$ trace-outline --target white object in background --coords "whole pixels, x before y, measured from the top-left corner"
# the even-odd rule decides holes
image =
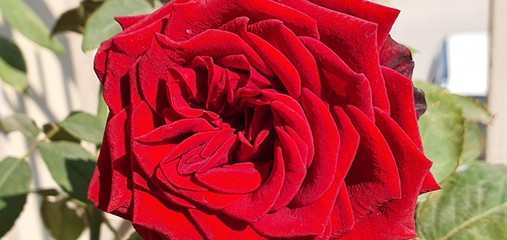
[[[486,33],[469,33],[465,34],[462,34],[450,36],[447,40],[448,45],[447,50],[449,59],[449,76],[447,88],[453,93],[469,96],[486,96],[488,91],[489,46],[488,37]]]
[[[439,53],[433,62],[433,66],[430,75],[430,82],[435,83],[447,89],[452,93],[467,96],[485,98],[488,92],[489,48],[489,39],[487,33],[482,32],[478,33],[465,33],[453,34],[446,38]]]

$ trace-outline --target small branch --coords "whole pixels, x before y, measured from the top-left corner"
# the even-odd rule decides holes
[[[20,158],[25,160],[33,154],[40,144],[41,143],[52,137],[56,134],[57,134],[60,129],[60,128],[58,125],[54,124],[52,124],[52,129],[42,138],[35,141],[30,147],[27,151],[22,157],[23,158]]]
[[[93,206],[90,206],[86,208],[86,214],[88,225],[90,229],[90,240],[99,240],[100,238],[101,225],[103,220],[102,212],[98,209]]]
[[[102,215],[102,219],[103,221],[111,232],[113,233],[114,237],[115,240],[120,240],[121,238],[118,232],[114,227],[108,218],[103,214]]]

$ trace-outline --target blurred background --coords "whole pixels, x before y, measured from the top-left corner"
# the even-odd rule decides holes
[[[400,9],[401,13],[391,32],[394,39],[412,48],[415,64],[414,79],[433,82],[448,88],[450,92],[471,96],[488,103],[491,111],[496,117],[489,129],[486,148],[486,160],[490,162],[507,162],[507,129],[505,115],[506,98],[507,60],[503,60],[507,52],[507,35],[506,14],[493,14],[507,12],[507,0],[378,0],[377,2]],[[25,113],[34,118],[39,126],[47,122],[60,120],[76,109],[92,113],[97,112],[97,95],[99,84],[92,70],[93,51],[85,53],[81,49],[82,35],[71,33],[58,36],[65,48],[65,54],[58,56],[50,51],[37,46],[10,27],[0,13],[0,35],[18,42],[25,58],[30,86],[28,97],[21,97],[8,87],[0,87],[0,117],[4,117],[16,112]],[[21,217],[17,221],[15,227],[3,239],[7,240],[28,239],[51,239],[44,229],[39,216],[39,202],[36,195],[29,195],[28,202]],[[39,1],[26,1],[40,16],[46,25],[53,26],[57,17],[67,10],[78,5],[80,0],[41,0]],[[0,159],[9,155],[22,156],[30,144],[20,133],[11,133],[8,138],[0,133]],[[38,162],[31,158],[33,185],[39,188],[49,188],[55,185],[47,169]]]

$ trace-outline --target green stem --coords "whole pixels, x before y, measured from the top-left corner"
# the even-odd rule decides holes
[[[86,210],[86,214],[90,230],[90,240],[99,240],[100,236],[101,226],[103,219],[102,211],[101,211],[93,206],[89,206]]]
[[[35,141],[30,147],[27,151],[22,157],[23,158],[20,158],[25,160],[32,155],[42,142],[43,142],[57,134],[60,129],[60,128],[58,125],[54,124],[52,124],[52,129],[42,138]]]

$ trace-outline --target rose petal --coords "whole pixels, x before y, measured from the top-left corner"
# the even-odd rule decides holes
[[[345,180],[349,193],[354,211],[354,216],[357,221],[376,209],[383,204],[394,199],[399,199],[401,196],[401,183],[396,162],[387,142],[381,133],[370,119],[365,116],[360,110],[352,106],[344,108],[360,137],[360,143],[354,160]]]
[[[123,110],[108,120],[105,134],[108,138],[109,147],[110,151],[109,151],[111,162],[112,177],[111,184],[111,195],[112,197],[107,209],[109,213],[120,207],[129,208],[132,195],[132,180],[130,177],[131,173],[130,152],[126,150],[131,146],[127,136],[129,127],[127,124],[128,115],[127,110]]]
[[[221,210],[228,206],[236,203],[248,195],[242,194],[226,194],[209,191],[196,191],[184,189],[179,188],[173,185],[167,180],[167,176],[159,169],[156,173],[157,177],[154,181],[158,181],[185,199],[193,203],[205,208],[215,210]],[[184,180],[179,179],[176,181],[186,181],[187,186],[191,183],[188,179]],[[180,176],[181,179],[185,177]]]
[[[173,186],[178,189],[194,191],[195,192],[200,192],[207,191],[207,188],[199,183],[192,175],[180,175],[178,171],[178,161],[168,161],[164,158],[164,163],[160,165],[156,172],[157,180],[158,180],[164,183],[168,186]]]
[[[260,1],[240,0],[236,1],[216,0],[217,1],[199,2],[194,2],[190,1],[182,3],[174,3],[172,15],[164,34],[177,41],[185,40],[199,34],[208,29],[213,29],[239,16],[245,16],[253,19],[257,21],[268,19],[279,19],[282,21],[298,35],[304,35],[318,38],[319,34],[315,26],[315,21],[311,18],[301,12],[274,1]]]
[[[337,167],[336,180],[341,182],[341,184],[337,199],[332,211],[333,211],[330,221],[331,229],[331,235],[337,237],[346,233],[352,229],[355,223],[350,197],[344,181],[354,159],[359,145],[360,139],[359,135],[346,113],[342,108],[335,106],[333,109],[332,113],[338,127],[341,139],[344,139],[340,145],[338,166]]]
[[[226,70],[219,66],[215,65],[214,60],[210,57],[196,57],[190,64],[189,66],[195,69],[199,69],[206,74],[207,80],[203,85],[207,86],[207,95],[205,103],[205,109],[219,113],[223,110],[227,96],[227,91],[226,87],[228,82],[228,76]]]
[[[297,70],[300,77],[302,86],[309,89],[318,95],[320,95],[321,84],[319,80],[319,73],[316,61],[310,53],[300,41],[296,35],[279,20],[271,19],[270,20],[266,20],[253,24],[248,27],[249,31],[259,36],[286,56]]]
[[[323,196],[333,183],[337,169],[338,151],[340,144],[340,137],[335,123],[329,111],[322,101],[313,93],[307,89],[303,89],[301,97],[303,108],[308,118],[308,122],[312,131],[315,147],[315,157],[307,172],[307,176],[301,186],[299,191],[291,203],[292,206],[299,207],[304,206],[316,201]]]
[[[237,34],[257,52],[266,62],[273,71],[284,86],[291,97],[295,98],[299,98],[301,87],[301,79],[297,70],[295,67],[283,53],[258,36],[247,31],[247,26],[249,19],[245,18],[237,18],[236,21],[223,26],[222,28]]]
[[[162,7],[153,12],[153,13],[145,15],[147,17],[143,17],[143,15],[137,16],[133,16],[133,18],[139,18],[140,20],[118,35],[121,35],[133,32],[142,31],[148,29],[153,25],[163,24],[161,27],[163,28],[165,24],[166,19],[170,17],[173,10],[172,6],[173,4],[174,3],[169,3],[164,5],[164,7]],[[146,35],[152,35],[154,34],[150,32],[148,33],[143,33]]]
[[[382,69],[387,88],[391,110],[391,118],[398,123],[401,128],[405,131],[419,149],[423,148],[418,124],[417,123],[417,114],[415,109],[413,85],[411,80],[407,78],[395,71],[389,68],[383,67]]]
[[[263,94],[275,100],[271,104],[272,114],[273,112],[274,124],[276,126],[282,126],[286,128],[290,128],[294,130],[299,135],[301,139],[304,139],[307,151],[306,158],[302,159],[308,168],[312,164],[314,157],[315,150],[314,145],[314,139],[306,116],[304,115],[302,107],[293,99],[288,99],[284,96],[280,94],[274,95],[276,94],[271,95],[266,92]]]
[[[149,144],[154,145],[158,143],[163,143],[172,139],[179,136],[195,133],[201,133],[213,131],[216,131],[216,128],[212,126],[209,122],[201,118],[195,118],[191,119],[184,119],[173,122],[173,123],[161,126],[146,134],[135,139],[140,142]]]
[[[360,18],[377,24],[378,28],[377,38],[378,40],[378,46],[382,46],[388,37],[389,32],[399,13],[399,10],[380,5],[376,3],[368,1],[346,0],[337,1],[331,0],[312,0],[310,1],[316,4],[322,6]]]
[[[409,137],[388,115],[378,110],[376,112],[377,125],[387,141],[395,157],[398,168],[401,181],[401,188],[402,198],[398,200],[394,200],[380,209],[382,214],[391,222],[401,225],[410,230],[415,234],[415,222],[414,217],[417,198],[425,177],[429,172],[432,162],[425,157],[418,145],[413,143]]]
[[[133,226],[136,232],[141,236],[143,240],[154,240],[163,239],[165,236],[159,233],[158,231],[147,228],[144,227],[136,224],[133,224]]]
[[[427,193],[428,192],[437,190],[441,189],[437,181],[434,176],[430,173],[428,173],[425,177],[423,183],[419,192],[419,194]]]
[[[164,143],[158,142],[163,144],[146,144],[136,140],[142,139],[148,140],[145,142],[150,142],[149,136],[154,136],[154,141],[160,141],[160,137],[156,135],[157,131],[151,135],[149,133],[164,121],[159,119],[145,102],[142,102],[132,110],[131,121],[138,124],[131,124],[131,132],[133,160],[133,165],[138,166],[138,170],[142,170],[137,173],[145,177],[150,178],[154,173],[155,167],[159,164],[161,160],[176,144],[180,142],[180,139],[175,138],[178,134],[173,135],[174,140],[168,137]],[[160,127],[160,129],[164,129],[168,127]]]
[[[283,185],[274,205],[272,206],[271,211],[277,211],[287,206],[297,193],[306,176],[306,166],[296,144],[284,130],[280,127],[275,128],[279,141],[279,145],[281,146],[282,154],[283,159],[285,168],[285,177],[283,183]]]
[[[114,18],[120,25],[124,31],[131,26],[141,21],[145,18],[150,16],[150,14],[142,14],[144,15],[126,16],[118,16]]]
[[[398,72],[406,77],[410,79],[412,76],[414,66],[414,62],[413,62],[411,53],[409,49],[393,40],[389,35],[381,49],[380,56],[380,61],[381,65],[392,69]]]
[[[414,87],[414,96],[415,106],[416,110],[417,118],[418,119],[425,113],[427,109],[427,105],[425,97],[425,92],[420,89]]]
[[[176,42],[164,35],[156,34],[157,41],[163,48],[165,52],[164,54],[158,56],[167,56],[168,58],[165,62],[172,62],[177,66],[181,66],[188,62],[197,56],[209,56],[214,58],[238,54],[244,55],[252,66],[259,71],[269,76],[273,75],[271,70],[260,56],[238,36],[232,33],[222,30],[210,29],[188,40],[180,42]],[[221,41],[216,41],[218,39]]]
[[[249,239],[247,240],[265,239],[258,234],[247,224],[240,221],[236,219],[221,215],[217,215],[209,213],[199,210],[189,210],[190,215],[195,222],[198,227],[208,239]]]
[[[207,159],[207,163],[200,169],[199,168],[198,172],[204,172],[212,168],[219,167],[231,162],[232,161],[230,158],[231,153],[232,149],[236,146],[237,142],[237,135],[232,135],[221,144],[219,148]]]
[[[201,149],[208,141],[212,137],[217,134],[217,131],[207,131],[205,132],[198,132],[184,138],[184,140],[179,143],[173,148],[170,151],[164,158],[161,162],[162,165],[168,162],[172,162],[173,161],[178,160],[185,154],[197,148],[200,150],[195,153],[198,154]]]
[[[178,206],[171,206],[171,204],[162,202],[151,194],[137,188],[134,192],[134,203],[133,224],[149,229],[162,235],[164,239],[183,239],[187,238],[194,239],[203,239],[200,233],[189,219],[190,217],[186,211],[178,211]],[[161,239],[154,236],[140,235],[144,239]]]
[[[132,32],[136,33],[127,36],[131,37],[138,37],[142,38],[146,37],[151,38],[154,32],[161,31],[165,24],[165,22],[160,20],[161,18],[168,17],[172,11],[171,4],[167,4],[165,7],[161,8],[152,14],[148,15],[140,21],[133,25],[127,30],[116,36],[119,37]],[[131,65],[116,65],[116,61],[108,60],[110,48],[111,48],[113,39],[104,42],[98,50],[94,63],[94,68],[101,82],[104,83],[105,79],[105,74],[108,69],[114,69],[118,72],[118,68],[128,67]],[[143,52],[147,50],[143,43],[147,45],[151,42],[148,41],[144,42],[140,41],[136,41],[136,47],[126,51],[137,51],[137,53],[128,57],[133,59]],[[108,63],[114,64],[114,68],[108,65]],[[115,43],[116,47],[120,45]],[[116,51],[121,53],[123,51]]]
[[[266,215],[257,222],[251,224],[254,229],[260,233],[271,238],[275,237],[286,238],[310,236],[318,236],[323,234],[330,217],[338,192],[340,184],[339,181],[333,181],[332,185],[327,189],[329,190],[316,201],[311,204],[302,207],[294,208],[286,208]]]
[[[245,196],[246,197],[223,209],[223,213],[234,218],[249,222],[255,222],[264,217],[266,213],[270,210],[279,194],[281,190],[285,175],[285,169],[283,161],[282,152],[280,146],[275,145],[274,158],[270,175],[258,190]]]
[[[355,223],[354,214],[352,210],[352,207],[346,186],[342,184],[332,211],[330,220],[329,224],[331,228],[331,233],[329,234],[336,238],[337,238],[351,231],[354,227]],[[367,234],[371,237],[370,233]]]
[[[111,163],[109,149],[109,145],[105,136],[102,145],[103,149],[101,150],[98,158],[97,165],[94,171],[91,182],[89,186],[88,193],[88,198],[94,203],[97,208],[105,210],[107,209],[110,201],[111,195],[112,178],[111,173]]]
[[[223,193],[243,194],[252,192],[259,188],[259,187],[269,173],[270,163],[266,162],[261,164],[254,164],[250,162],[248,163],[238,163],[217,168],[213,168],[201,173],[197,173],[195,176],[198,181],[209,189],[215,191]],[[241,179],[241,181],[237,180]]]
[[[132,194],[132,187],[130,155],[126,150],[130,144],[127,139],[128,130],[127,119],[127,110],[122,110],[116,115],[111,115],[106,126],[106,133],[96,169],[89,188],[89,197],[95,203],[97,207],[109,212],[113,212],[123,217],[130,218],[128,211],[129,211]]]
[[[183,119],[188,118],[195,118],[203,116],[205,110],[200,108],[196,108],[192,107],[188,101],[189,97],[184,85],[186,84],[182,81],[174,79],[167,83],[167,99],[170,104],[170,108],[174,111],[173,112],[181,116]]]
[[[364,75],[355,73],[349,67],[342,59],[326,46],[320,42],[314,39],[304,37],[300,37],[301,41],[308,49],[312,53],[318,64],[322,83],[321,98],[329,103],[329,104],[342,106],[349,105],[353,105],[360,109],[373,120],[372,94],[372,90],[368,81]]]
[[[401,225],[393,223],[381,215],[372,214],[372,215],[359,222],[355,224],[351,231],[342,236],[340,236],[339,240],[370,240],[371,236],[375,236],[375,240],[400,240],[413,239],[417,237],[417,234]]]
[[[121,53],[114,51],[109,51],[108,56],[109,59],[108,62],[113,62],[119,66],[117,67],[108,67],[104,76],[103,84],[104,86],[104,91],[103,95],[104,99],[110,110],[114,115],[130,104],[129,90],[130,86],[129,77],[127,74],[129,68],[134,61],[135,60]],[[100,61],[98,57],[95,61]]]
[[[285,4],[301,11],[311,17],[317,22],[320,35],[320,41],[331,49],[347,63],[355,72],[364,74],[370,82],[371,88],[376,90],[372,92],[373,104],[389,113],[389,105],[385,86],[380,69],[379,57],[377,40],[377,24],[342,13],[338,12],[301,0],[292,0],[290,1],[284,1]]]
[[[151,110],[147,103],[143,101],[136,105],[133,105],[133,109],[131,113],[130,124],[130,128],[131,140],[132,142],[139,137],[146,134],[159,127],[164,125],[165,121],[159,116]],[[135,122],[137,124],[131,124]]]

